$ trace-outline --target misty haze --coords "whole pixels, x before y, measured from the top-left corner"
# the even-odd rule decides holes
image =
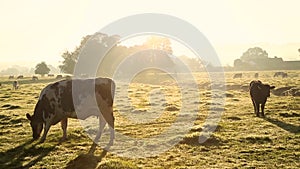
[[[228,1],[136,1],[36,1],[0,1],[0,128],[0,168],[77,168],[81,169],[120,168],[133,169],[144,168],[300,168],[300,38],[299,9],[300,1],[289,0],[283,1],[260,0]]]

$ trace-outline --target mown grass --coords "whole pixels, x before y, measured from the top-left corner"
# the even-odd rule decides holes
[[[25,116],[27,112],[32,113],[40,92],[45,85],[54,80],[48,79],[36,82],[20,81],[20,90],[12,90],[11,82],[4,78],[0,79],[2,84],[0,91],[0,168],[300,168],[300,97],[271,95],[267,102],[265,111],[266,117],[262,118],[255,117],[251,101],[246,88],[253,79],[255,72],[243,72],[243,79],[233,79],[233,71],[225,74],[226,79],[225,108],[217,102],[212,102],[211,97],[213,93],[210,89],[210,84],[206,73],[195,74],[199,89],[199,98],[187,102],[191,107],[195,105],[199,106],[196,121],[192,122],[193,126],[180,142],[166,151],[147,158],[138,158],[122,157],[116,154],[98,147],[93,155],[88,154],[92,141],[83,129],[78,120],[74,119],[69,120],[67,141],[59,142],[62,133],[59,125],[53,126],[48,134],[46,141],[42,144],[31,140],[31,128]],[[182,108],[182,102],[179,88],[172,79],[165,80],[164,76],[159,83],[143,84],[137,79],[129,86],[128,95],[120,94],[115,101],[116,131],[125,135],[135,138],[150,138],[158,135],[166,130],[173,124]],[[288,71],[290,78],[272,78],[273,72],[260,72],[259,80],[278,87],[295,86],[300,88],[300,82],[299,71]],[[205,120],[208,116],[210,106],[213,106],[212,112],[223,110],[221,121],[217,124],[215,131],[207,141],[201,144],[198,142],[199,136],[203,129]],[[158,111],[150,108],[154,106],[163,107]],[[118,86],[117,93],[122,93],[122,86]],[[188,109],[183,112],[193,112],[195,109]],[[148,83],[154,81],[148,79]],[[165,96],[162,100],[162,92]],[[122,147],[122,143],[117,146]]]

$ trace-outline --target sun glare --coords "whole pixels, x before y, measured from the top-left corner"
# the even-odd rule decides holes
[[[181,56],[183,55],[189,57],[196,57],[196,56],[193,51],[186,46],[180,42],[174,39],[167,37],[155,35],[136,35],[138,36],[134,36],[127,38],[122,39],[120,45],[128,47],[144,45],[147,45],[147,49],[159,49],[159,44],[163,43],[160,41],[165,40],[169,40],[173,53],[171,53],[175,56]]]

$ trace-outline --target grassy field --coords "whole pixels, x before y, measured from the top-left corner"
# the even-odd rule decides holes
[[[243,72],[243,78],[233,79],[233,71],[225,74],[226,83],[225,100],[225,107],[211,100],[213,92],[207,74],[201,73],[194,75],[198,86],[198,91],[188,89],[187,93],[196,91],[199,96],[195,101],[183,102],[179,88],[174,80],[170,79],[159,83],[150,83],[155,81],[150,75],[147,80],[148,84],[143,83],[142,77],[137,77],[125,92],[120,84],[117,89],[115,103],[116,131],[126,136],[139,139],[145,139],[156,136],[165,131],[173,124],[179,114],[180,110],[187,114],[196,111],[194,107],[198,107],[196,120],[190,122],[192,126],[189,131],[178,144],[172,146],[169,150],[143,158],[133,158],[121,156],[117,153],[106,151],[98,147],[93,155],[88,154],[92,141],[83,129],[78,120],[74,119],[69,120],[68,129],[68,139],[64,142],[59,142],[62,132],[59,125],[52,126],[44,143],[39,143],[31,140],[32,136],[30,125],[25,116],[26,112],[32,114],[40,92],[43,87],[55,80],[46,78],[35,81],[28,79],[19,80],[20,86],[19,90],[12,90],[12,82],[5,77],[0,78],[0,129],[0,168],[110,168],[218,168],[300,168],[300,96],[295,96],[300,90],[300,71],[288,71],[289,78],[273,78],[274,72],[260,72],[259,80],[276,86],[276,89],[267,102],[265,111],[266,117],[262,118],[255,117],[251,101],[247,89],[250,81],[254,79],[254,72]],[[224,110],[216,129],[209,139],[205,142],[200,144],[198,138],[203,129],[205,121],[209,113],[217,113]],[[117,141],[111,150],[124,149],[133,152],[142,145],[132,147],[126,147],[126,142]],[[164,108],[160,110],[150,108],[154,106]],[[183,109],[182,103],[186,103],[185,107],[191,107]],[[125,101],[129,98],[131,106]],[[163,93],[165,99],[160,99]],[[137,121],[135,117],[143,120]]]

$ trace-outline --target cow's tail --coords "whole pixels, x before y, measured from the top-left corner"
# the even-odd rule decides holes
[[[113,104],[115,93],[116,88],[116,84],[115,84],[114,80],[111,80],[111,92],[112,100],[112,104]]]

